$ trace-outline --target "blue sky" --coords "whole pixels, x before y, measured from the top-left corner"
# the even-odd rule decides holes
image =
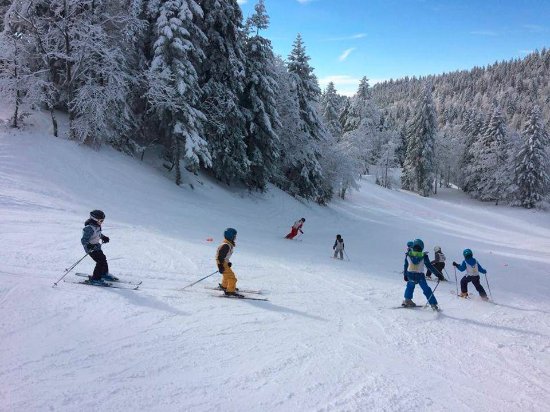
[[[350,95],[355,92],[359,79],[365,75],[374,83],[383,80],[407,76],[433,74],[485,65],[500,60],[522,57],[531,51],[550,46],[550,0],[319,0],[264,0],[271,19],[271,27],[263,34],[272,41],[276,53],[286,57],[289,53],[297,33],[302,33],[313,66],[322,88],[332,79],[340,93]],[[245,17],[251,14],[256,0],[239,0]]]

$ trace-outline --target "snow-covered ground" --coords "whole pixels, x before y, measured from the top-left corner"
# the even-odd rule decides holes
[[[547,411],[550,398],[550,214],[479,204],[450,189],[428,200],[409,193],[385,190],[365,180],[360,192],[324,208],[298,202],[274,188],[262,195],[219,186],[202,176],[194,189],[176,186],[159,170],[106,148],[98,152],[46,135],[47,121],[40,118],[24,133],[2,128],[0,138],[0,411],[213,411],[417,411]],[[420,236],[430,250],[440,244],[450,261],[460,259],[462,250],[468,246],[487,270],[495,304],[455,298],[454,272],[449,264],[447,271],[453,282],[439,284],[436,294],[443,311],[391,309],[401,303],[404,287],[401,272],[405,242]],[[144,281],[140,291],[96,288],[61,282],[57,288],[50,287],[83,253],[80,243],[81,230],[90,210],[98,208],[107,212],[104,232],[112,241],[104,247],[113,274]],[[262,288],[270,302],[242,301],[215,298],[204,286],[217,284],[218,274],[182,293],[179,288],[216,270],[213,257],[224,229],[230,225],[238,230],[237,246],[232,261],[241,288]],[[350,262],[330,259],[336,233],[343,235]],[[301,241],[283,240],[291,224],[301,216],[307,219]],[[94,263],[87,258],[77,271],[91,271]],[[426,303],[417,287],[415,302]]]

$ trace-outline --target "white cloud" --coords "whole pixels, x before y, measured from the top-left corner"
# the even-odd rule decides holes
[[[523,27],[527,30],[532,33],[543,33],[549,30],[543,26],[534,24],[525,24]]]
[[[345,61],[349,56],[355,49],[356,48],[347,48],[339,57],[339,61]]]
[[[351,40],[355,40],[363,38],[364,38],[368,35],[365,33],[358,33],[349,36],[335,37],[327,39],[327,41],[336,41]]]
[[[306,4],[317,0],[297,0],[298,3],[302,4]]]
[[[496,31],[490,30],[474,30],[476,31],[472,31],[469,33],[475,35],[488,36],[498,36],[498,34]]]
[[[522,54],[526,54],[525,55],[533,53],[533,50],[523,49],[518,51],[520,52],[518,53]]]
[[[237,0],[237,3],[240,5],[245,4],[249,1],[247,0]]]

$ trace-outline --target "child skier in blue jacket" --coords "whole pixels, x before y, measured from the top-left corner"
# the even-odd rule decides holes
[[[461,292],[460,297],[467,298],[468,296],[468,290],[467,286],[469,282],[473,283],[481,298],[485,300],[489,300],[486,293],[480,282],[479,272],[486,274],[486,271],[473,256],[473,253],[471,249],[466,249],[463,251],[464,261],[459,265],[455,262],[452,264],[461,272],[466,271],[466,275],[461,280]]]
[[[404,276],[407,280],[407,284],[404,295],[405,299],[402,304],[404,307],[417,306],[412,300],[413,295],[416,284],[418,283],[422,289],[424,294],[428,300],[428,302],[434,310],[438,310],[438,303],[431,288],[428,285],[425,276],[425,266],[435,274],[440,273],[431,263],[427,253],[423,252],[424,244],[421,239],[416,239],[413,243],[412,249],[407,252],[404,263]]]

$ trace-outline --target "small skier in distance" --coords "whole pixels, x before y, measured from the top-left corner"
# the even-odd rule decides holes
[[[437,278],[441,281],[448,281],[442,275],[443,270],[445,266],[445,262],[446,258],[440,246],[434,246],[435,259],[430,263],[439,271],[435,273]],[[431,279],[432,272],[428,269],[426,276],[427,278]]]
[[[88,282],[93,284],[100,285],[104,284],[104,281],[112,281],[119,279],[109,274],[108,264],[106,257],[101,249],[101,243],[108,243],[110,238],[102,234],[102,230],[101,226],[105,219],[105,213],[100,210],[93,210],[90,214],[89,218],[85,223],[83,230],[81,241],[85,251],[96,263],[92,276],[89,276]]]
[[[466,249],[463,251],[464,261],[460,265],[453,261],[453,265],[461,272],[466,271],[466,275],[460,280],[461,290],[460,297],[467,298],[468,296],[468,290],[467,286],[469,282],[473,283],[480,296],[484,300],[489,300],[486,293],[480,282],[480,272],[486,275],[486,271],[473,256],[473,253],[471,249]]]
[[[339,255],[339,259],[343,261],[343,255],[345,244],[344,246],[344,241],[340,234],[338,234],[337,233],[335,242],[333,246],[334,254],[333,258],[337,258],[338,253]]]
[[[305,218],[301,218],[301,219],[295,222],[291,229],[290,233],[289,233],[284,237],[287,239],[293,239],[298,233],[299,232],[303,234],[304,232],[301,230],[304,224],[306,219]]]

